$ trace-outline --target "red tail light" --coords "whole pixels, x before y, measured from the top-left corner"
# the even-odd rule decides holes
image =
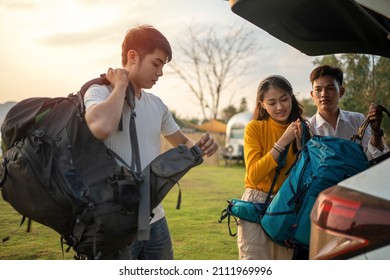
[[[312,210],[311,215],[310,259],[346,259],[380,247],[390,243],[390,201],[372,196],[353,190],[339,186],[334,186],[320,193]]]

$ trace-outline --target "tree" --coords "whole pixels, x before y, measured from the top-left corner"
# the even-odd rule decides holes
[[[369,55],[351,54],[345,54],[341,56],[341,60],[344,70],[344,86],[347,90],[341,100],[341,106],[347,110],[356,111],[366,113],[369,105],[375,98],[375,93],[372,86],[373,84],[371,68]]]
[[[386,58],[380,57],[376,64],[375,65],[375,69],[373,78],[374,78],[376,82],[375,85],[375,89],[376,95],[374,101],[376,103],[385,105],[389,107],[390,105],[390,81],[389,77],[390,69],[390,59]]]
[[[222,110],[221,115],[222,115],[221,119],[226,123],[228,122],[231,117],[237,113],[238,113],[237,108],[232,105],[229,105],[229,106]]]
[[[241,99],[241,104],[240,102],[239,110],[237,111],[242,112],[248,111],[248,105],[245,97]]]
[[[313,116],[317,111],[317,109],[312,99],[310,98],[305,98],[299,101],[299,102],[303,107],[303,113],[306,118],[309,118]]]
[[[206,27],[190,25],[185,29],[185,34],[179,36],[175,50],[178,54],[178,58],[173,60],[168,66],[188,87],[195,96],[201,109],[204,119],[217,119],[218,114],[222,97],[233,93],[228,91],[228,86],[233,85],[235,81],[253,68],[253,56],[254,52],[259,50],[256,46],[256,36],[251,36],[251,31],[245,29],[243,25],[239,26],[233,26],[226,28]]]
[[[246,98],[242,98],[239,106],[238,109],[233,105],[229,105],[224,109],[222,110],[221,115],[221,120],[227,123],[232,116],[238,113],[248,111],[248,108]]]
[[[245,98],[242,98],[241,102],[238,108],[237,108],[233,105],[229,105],[221,111],[221,120],[227,123],[232,116],[240,112],[243,112],[248,111],[247,102]]]
[[[325,64],[334,66],[341,67],[339,60],[336,56],[337,55],[331,54],[333,55],[328,55],[324,56],[320,59],[315,59],[314,64],[320,66],[318,65],[323,65]]]

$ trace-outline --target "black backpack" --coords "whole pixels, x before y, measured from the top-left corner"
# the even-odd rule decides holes
[[[136,239],[146,241],[149,237],[149,224],[153,208],[158,205],[173,186],[193,167],[203,163],[202,151],[197,145],[190,149],[182,145],[159,156],[142,171],[140,170],[138,145],[133,110],[130,122],[131,141],[133,158],[131,166],[126,165],[123,160],[99,140],[92,135],[84,119],[84,106],[83,97],[87,89],[93,84],[110,84],[103,74],[101,77],[88,82],[78,92],[67,97],[47,98],[43,97],[31,98],[21,101],[9,110],[1,127],[3,152],[0,169],[0,187],[3,199],[23,216],[54,229],[61,237],[61,246],[66,245],[77,253],[74,258],[105,259]],[[134,109],[133,85],[129,84],[126,97],[130,107]]]

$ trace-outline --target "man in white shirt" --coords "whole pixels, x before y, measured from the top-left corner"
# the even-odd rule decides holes
[[[367,118],[362,114],[357,112],[344,111],[339,108],[339,100],[345,94],[345,89],[342,85],[343,79],[343,73],[340,68],[327,65],[322,65],[314,69],[310,75],[310,80],[312,84],[311,96],[317,108],[317,112],[310,120],[310,127],[313,133],[317,135],[338,137],[349,140],[353,135],[357,134],[359,128]],[[381,127],[382,117],[382,112],[379,107],[374,104],[370,104],[367,115],[370,120],[370,125],[367,129],[361,143],[369,160],[384,154],[389,150],[385,144],[383,138],[384,133]]]
[[[172,59],[172,53],[170,45],[164,35],[153,27],[148,25],[142,25],[129,30],[122,44],[122,68],[113,69],[109,68],[106,76],[112,85],[106,86],[93,86],[88,89],[84,98],[86,109],[85,117],[88,125],[94,136],[104,141],[106,145],[125,160],[131,166],[131,153],[129,123],[131,110],[125,100],[126,90],[130,81],[134,87],[136,122],[141,164],[142,170],[155,158],[160,154],[160,135],[164,136],[167,141],[174,147],[183,144],[190,148],[197,143],[205,156],[212,156],[219,147],[208,133],[203,134],[198,143],[186,137],[177,125],[167,107],[158,96],[143,90],[152,88],[163,74],[163,66]],[[173,251],[171,239],[163,208],[161,204],[152,211],[154,215],[150,225],[150,241],[136,241],[122,249],[111,259],[139,259],[168,260],[173,259]],[[121,118],[123,122],[122,130],[118,129]]]

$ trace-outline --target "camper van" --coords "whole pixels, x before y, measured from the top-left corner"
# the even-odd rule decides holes
[[[224,156],[225,159],[234,159],[239,161],[244,159],[243,146],[243,142],[245,127],[248,122],[252,119],[252,112],[241,112],[236,114],[231,117],[227,124],[226,133],[226,138]]]

